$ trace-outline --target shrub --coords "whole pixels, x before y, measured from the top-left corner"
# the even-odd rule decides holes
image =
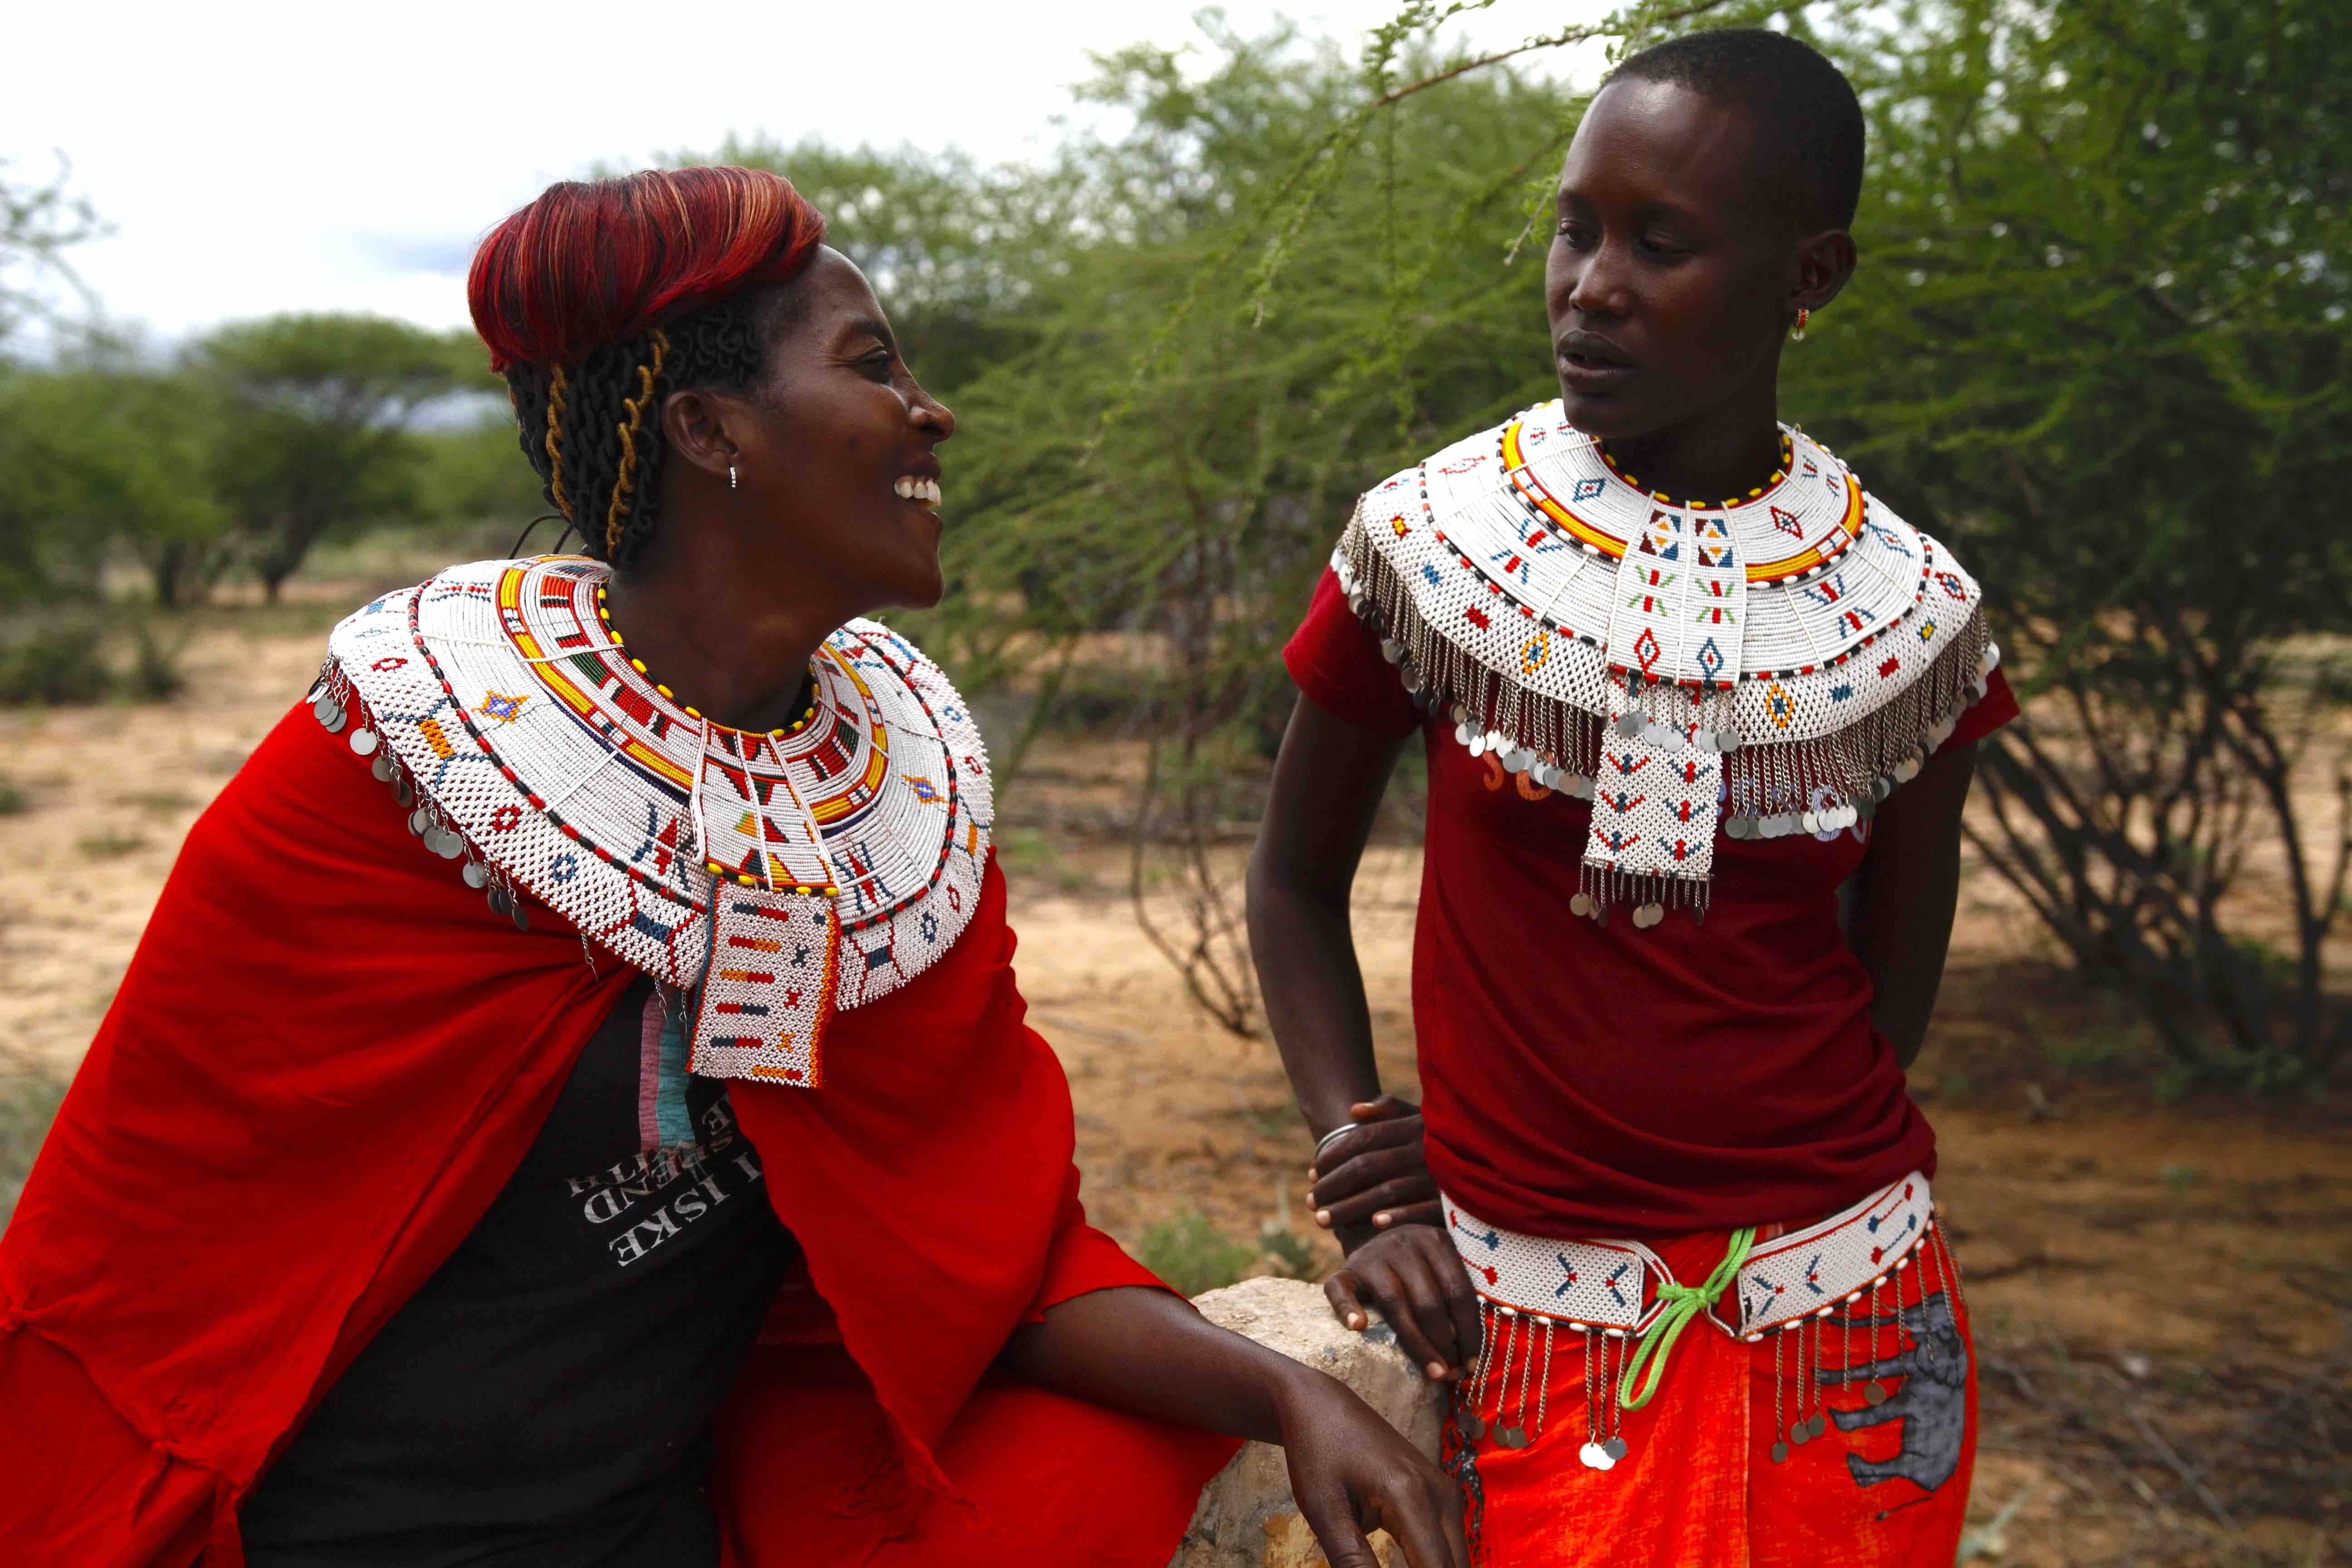
[[[1257,1259],[1257,1248],[1221,1233],[1198,1211],[1188,1211],[1147,1230],[1138,1249],[1137,1258],[1173,1289],[1189,1298],[1237,1282]]]

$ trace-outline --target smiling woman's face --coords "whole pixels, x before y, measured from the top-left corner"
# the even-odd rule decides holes
[[[1579,428],[1607,439],[1643,437],[1701,416],[1775,373],[1799,279],[1800,226],[1781,205],[1793,193],[1769,190],[1758,131],[1748,114],[1674,84],[1628,79],[1606,88],[1591,105],[1567,154],[1558,193],[1557,230],[1546,267],[1547,302],[1566,416]]]
[[[888,321],[862,273],[842,254],[826,247],[792,285],[792,305],[768,347],[761,382],[746,395],[727,399],[745,416],[726,421],[738,448],[738,484],[774,535],[778,570],[824,582],[842,603],[866,609],[929,606],[941,597],[939,445],[954,433],[953,415],[921,388],[901,358]]]

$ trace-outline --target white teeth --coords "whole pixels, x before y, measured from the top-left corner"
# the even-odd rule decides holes
[[[911,476],[902,476],[895,482],[894,489],[899,498],[936,506],[940,503],[941,496],[940,483],[932,479]]]

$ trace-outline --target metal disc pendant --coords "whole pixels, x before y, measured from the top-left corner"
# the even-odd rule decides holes
[[[1884,1404],[1888,1396],[1882,1385],[1874,1380],[1865,1384],[1864,1396],[1867,1405],[1875,1406]]]
[[[452,829],[445,827],[440,831],[439,842],[433,845],[436,852],[446,859],[455,859],[463,854],[466,847],[464,837]]]
[[[1789,1427],[1789,1439],[1795,1444],[1801,1445],[1809,1441],[1811,1434],[1809,1421],[1801,1418]]]
[[[490,888],[487,896],[488,904],[494,912],[503,915],[509,913],[513,906],[511,897],[508,889],[503,885],[495,885]]]
[[[379,751],[371,763],[371,773],[379,782],[390,783],[393,775],[393,768],[389,753]]]
[[[1810,1436],[1814,1438],[1822,1437],[1826,1432],[1828,1424],[1824,1415],[1817,1411],[1811,1417],[1809,1424]]]
[[[1593,900],[1582,892],[1573,894],[1570,902],[1570,912],[1579,917],[1590,918],[1595,914],[1598,907]]]
[[[1641,732],[1646,720],[1638,710],[1630,710],[1612,722],[1612,729],[1621,738],[1632,738]]]
[[[347,742],[353,752],[362,756],[370,756],[376,752],[381,743],[380,738],[376,732],[369,729],[362,728],[352,731]]]
[[[314,716],[321,725],[330,725],[332,718],[341,710],[331,692],[320,696],[312,705]]]
[[[488,883],[489,876],[488,868],[483,862],[468,860],[462,869],[461,876],[467,886],[477,890],[483,889]]]
[[[1496,1441],[1504,1447],[1514,1450],[1525,1448],[1529,1441],[1523,1428],[1517,1426],[1504,1426],[1496,1433]]]
[[[415,798],[415,789],[409,777],[404,773],[396,773],[394,781],[394,793],[400,805],[406,805],[412,804]]]
[[[1785,1463],[1790,1456],[1790,1446],[1784,1441],[1777,1441],[1770,1447],[1769,1455],[1771,1461],[1777,1464]]]
[[[530,929],[530,922],[524,908],[519,900],[510,900],[509,912],[513,922],[519,931],[527,932]]]
[[[348,723],[348,715],[341,708],[336,707],[323,721],[324,726],[331,734],[340,734]]]
[[[1475,1442],[1483,1438],[1487,1433],[1487,1424],[1475,1414],[1465,1414],[1457,1418],[1457,1426],[1467,1440]]]
[[[1614,1462],[1600,1444],[1589,1441],[1580,1448],[1578,1457],[1582,1464],[1591,1469],[1604,1471],[1612,1468]]]
[[[420,806],[411,813],[407,822],[408,829],[413,836],[424,837],[432,825],[430,814],[425,808]]]
[[[1729,753],[1738,750],[1741,742],[1738,733],[1735,729],[1724,728],[1717,731],[1715,736],[1716,749],[1723,753]]]
[[[1638,906],[1633,915],[1633,923],[1639,928],[1647,929],[1654,927],[1663,921],[1664,915],[1664,904],[1654,901]]]
[[[1612,1465],[1624,1459],[1630,1451],[1629,1445],[1621,1436],[1612,1436],[1601,1444],[1602,1450]]]

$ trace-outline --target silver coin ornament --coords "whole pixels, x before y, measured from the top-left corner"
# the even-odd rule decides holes
[[[1601,1445],[1589,1440],[1579,1450],[1579,1460],[1588,1468],[1603,1471],[1612,1468],[1614,1461],[1610,1458]]]
[[[440,841],[434,847],[436,853],[446,859],[456,859],[464,853],[466,846],[463,837],[451,828],[444,827],[441,831]]]
[[[1715,749],[1725,753],[1730,753],[1739,749],[1741,742],[1738,732],[1734,729],[1727,727],[1715,731]]]
[[[424,807],[420,806],[411,813],[407,822],[408,829],[413,836],[422,837],[426,834],[432,825],[431,814]]]
[[[1801,1445],[1809,1441],[1811,1435],[1809,1421],[1801,1418],[1791,1424],[1789,1429],[1789,1438],[1793,1444]]]
[[[1790,1450],[1788,1442],[1776,1440],[1769,1450],[1769,1456],[1772,1461],[1777,1464],[1784,1463],[1788,1460]]]
[[[1884,1404],[1888,1396],[1883,1386],[1874,1380],[1866,1384],[1864,1391],[1864,1398],[1867,1405],[1874,1406]]]
[[[329,725],[333,717],[341,710],[331,692],[318,696],[312,705],[314,716],[321,725]]]
[[[348,715],[341,708],[336,707],[324,721],[324,726],[331,734],[340,734],[348,723]]]
[[[1612,722],[1612,729],[1619,737],[1630,739],[1641,732],[1646,721],[1639,710],[1630,710]]]
[[[1664,906],[1657,902],[1649,902],[1636,907],[1633,914],[1633,922],[1638,929],[1648,929],[1654,927],[1663,921],[1664,915]]]
[[[1592,899],[1580,891],[1571,896],[1570,902],[1570,912],[1578,917],[1590,918],[1597,913],[1597,906]]]
[[[488,868],[483,862],[469,860],[461,870],[461,876],[467,887],[478,891],[486,887],[489,879]]]
[[[1828,1425],[1825,1415],[1817,1411],[1811,1417],[1808,1425],[1810,1436],[1814,1438],[1819,1438],[1824,1436]]]
[[[348,744],[354,753],[362,756],[371,756],[377,752],[381,744],[381,739],[375,731],[365,728],[353,730],[349,738]]]
[[[1481,1439],[1486,1435],[1487,1426],[1485,1421],[1475,1414],[1465,1414],[1457,1418],[1457,1426],[1466,1439],[1475,1442]]]
[[[389,753],[379,751],[371,763],[371,773],[379,782],[391,783],[393,770]]]
[[[1612,1465],[1624,1459],[1630,1451],[1629,1444],[1621,1436],[1612,1436],[1600,1446]]]
[[[520,931],[528,931],[530,928],[529,919],[523,907],[519,900],[510,900],[509,917]]]
[[[1526,1448],[1529,1440],[1523,1428],[1515,1426],[1502,1427],[1496,1433],[1496,1440],[1503,1447],[1515,1450]]]

